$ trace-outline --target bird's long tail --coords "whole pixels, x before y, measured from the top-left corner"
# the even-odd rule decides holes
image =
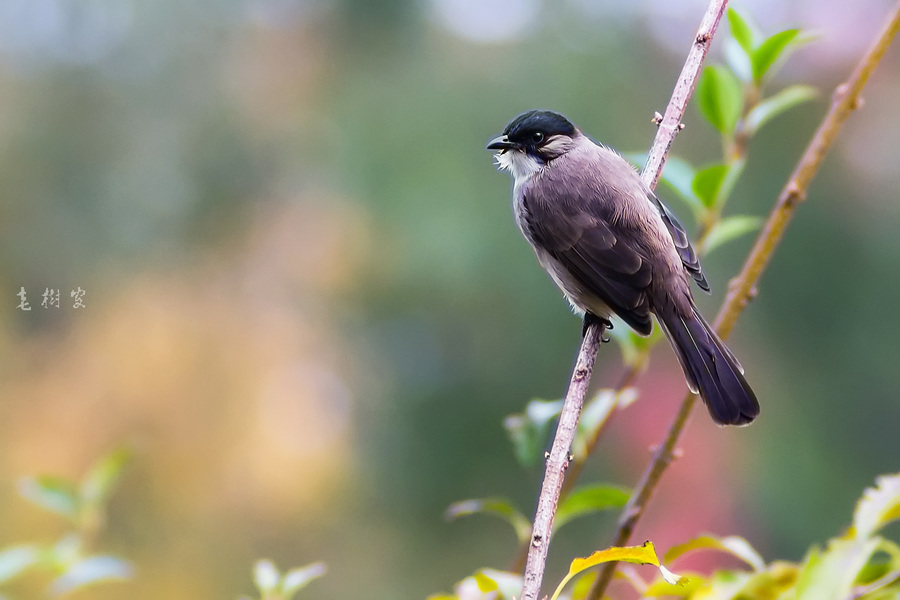
[[[664,329],[675,350],[685,374],[688,385],[694,393],[699,393],[706,405],[713,420],[723,425],[747,425],[757,417],[760,409],[756,397],[743,375],[743,369],[734,356],[693,305],[692,314],[686,317],[673,313],[659,315]]]

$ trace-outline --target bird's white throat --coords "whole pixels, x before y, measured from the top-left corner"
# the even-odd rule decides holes
[[[517,150],[505,150],[495,154],[494,157],[497,162],[498,169],[507,171],[514,177],[514,185],[517,187],[528,181],[531,177],[541,169],[542,165],[537,159],[523,151]]]

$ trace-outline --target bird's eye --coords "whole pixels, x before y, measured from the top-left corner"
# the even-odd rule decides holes
[[[544,141],[544,135],[542,132],[536,131],[538,132],[534,132],[531,136],[531,139],[533,143],[538,144]]]

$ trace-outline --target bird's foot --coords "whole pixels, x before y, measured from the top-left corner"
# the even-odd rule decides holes
[[[612,322],[608,319],[586,312],[583,319],[582,330],[582,339],[585,336],[590,325],[595,324],[599,325],[606,330],[612,330],[613,326]],[[601,343],[605,343],[611,340],[605,336],[601,336]]]

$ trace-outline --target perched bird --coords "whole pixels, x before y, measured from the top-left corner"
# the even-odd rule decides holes
[[[585,326],[593,319],[607,321],[614,314],[641,335],[650,335],[654,315],[674,348],[691,391],[701,395],[715,423],[730,425],[748,425],[759,413],[759,405],[738,361],[696,309],[691,292],[691,279],[704,291],[710,290],[696,253],[684,229],[672,211],[643,182],[634,168],[615,151],[591,140],[561,114],[534,109],[513,119],[500,135],[489,142],[486,149],[495,150],[498,167],[513,176],[513,207],[516,224],[533,248],[539,261],[579,315],[584,314]]]

